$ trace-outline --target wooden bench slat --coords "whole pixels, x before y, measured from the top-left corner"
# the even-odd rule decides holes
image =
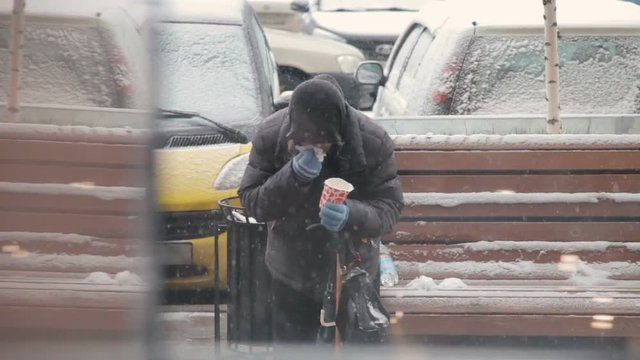
[[[464,281],[473,280],[484,280],[492,282],[504,280],[509,280],[523,282],[528,282],[532,280],[564,281],[579,287],[588,284],[602,286],[613,286],[621,281],[640,281],[640,261],[603,262],[587,263],[583,262],[572,264],[565,263],[563,268],[557,263],[540,263],[532,261],[475,261],[441,262],[430,261],[426,262],[404,261],[395,262],[400,279],[408,281],[424,276],[439,280],[450,278],[458,278]]]
[[[587,299],[599,304],[604,304],[617,307],[616,299],[637,299],[640,289],[632,287],[609,285],[602,285],[598,287],[594,285],[583,285],[579,287],[560,286],[556,287],[537,287],[532,285],[526,288],[522,287],[498,286],[485,286],[469,285],[465,288],[451,289],[440,289],[427,291],[410,287],[410,282],[402,286],[386,287],[381,288],[382,297],[400,299],[409,301],[426,297],[445,298],[453,298],[459,301],[467,301],[473,297],[492,298],[523,298],[532,301],[539,298],[549,299],[560,298],[578,299],[582,300]],[[635,281],[618,281],[613,284],[638,283]]]
[[[513,262],[520,261],[530,261],[540,263],[560,263],[562,254],[572,254],[578,256],[582,261],[591,262],[634,261],[640,261],[640,249],[634,250],[619,246],[611,246],[602,251],[585,248],[581,250],[564,250],[566,251],[544,249],[542,245],[536,248],[526,249],[482,249],[466,248],[462,245],[438,245],[426,244],[412,245],[388,245],[395,261],[407,261],[424,262],[428,261],[445,262],[476,261],[476,262],[501,261]]]
[[[426,335],[472,335],[495,336],[584,336],[607,337],[620,337],[637,336],[640,332],[640,316],[615,316],[612,329],[606,330],[591,327],[594,318],[590,315],[539,315],[517,314],[506,315],[494,314],[485,314],[479,315],[446,313],[448,314],[411,314],[405,315],[395,324],[390,327],[391,336]]]
[[[143,309],[147,292],[143,286],[100,284],[83,282],[87,275],[79,279],[75,274],[70,275],[57,273],[56,278],[50,278],[48,282],[35,283],[28,281],[38,273],[28,273],[22,272],[9,279],[0,279],[0,316],[3,320],[0,324],[0,329],[69,329],[102,330],[106,331],[117,330],[133,329],[130,316]],[[46,273],[47,278],[52,273]]]
[[[144,187],[144,169],[121,167],[79,166],[55,164],[42,164],[4,163],[0,160],[0,167],[2,170],[0,173],[0,181],[5,182],[42,183],[91,183],[102,186],[125,186]]]
[[[580,175],[571,176],[563,175],[487,175],[483,174],[463,175],[401,175],[402,188],[404,192],[439,192],[444,193],[467,192],[492,192],[506,190],[522,193],[547,192],[566,192],[570,193],[585,192],[640,192],[640,173],[634,174],[612,175],[608,174]]]
[[[27,256],[14,258],[7,254],[1,254],[2,260],[0,263],[0,270],[14,272],[48,272],[56,274],[73,274],[84,273],[86,277],[89,273],[96,272],[105,272],[111,274],[116,274],[125,271],[130,271],[140,264],[141,257],[126,256],[121,254],[113,256],[102,255],[82,254],[75,255],[71,254],[42,254],[34,253]]]
[[[492,204],[488,206],[485,204],[463,204],[452,207],[445,207],[434,205],[419,205],[405,206],[402,212],[402,217],[472,217],[476,216],[493,217],[548,217],[552,216],[573,217],[627,217],[630,215],[640,214],[640,203],[618,203],[607,201],[603,201],[598,203],[555,203],[551,204],[547,203],[541,204]]]
[[[569,296],[532,294],[505,292],[500,292],[481,294],[470,292],[465,295],[449,292],[448,296],[444,294],[440,295],[435,292],[427,292],[419,297],[401,297],[403,291],[397,291],[389,296],[384,296],[386,309],[391,312],[401,311],[407,314],[412,313],[416,314],[423,313],[450,313],[454,308],[456,313],[475,314],[554,314],[577,315],[597,314],[624,315],[638,314],[637,305],[638,294],[634,294],[627,297],[616,297],[612,303],[600,303],[593,301],[593,295],[586,297]]]
[[[397,225],[391,234],[385,237],[386,241],[400,242],[443,243],[456,243],[474,241],[490,241],[494,240],[517,241],[605,241],[636,242],[640,241],[640,222],[412,222],[408,223],[404,222]]]
[[[142,310],[131,309],[128,304],[124,304],[119,308],[101,309],[72,307],[68,305],[64,307],[53,307],[9,306],[1,305],[0,310],[0,316],[3,320],[0,324],[0,332],[4,329],[14,332],[21,329],[26,329],[42,331],[47,330],[63,331],[65,330],[86,331],[116,332],[118,336],[137,335],[140,330],[135,327],[131,317],[142,314]],[[78,302],[76,298],[71,304]],[[42,296],[41,293],[35,296]]]
[[[16,245],[21,250],[27,251],[28,253],[47,254],[86,255],[113,256],[123,255],[130,256],[134,256],[138,254],[140,249],[138,239],[102,238],[72,234],[45,233],[23,232],[0,232],[0,247]]]
[[[576,171],[593,170],[619,170],[640,169],[640,151],[627,150],[613,151],[530,151],[454,151],[450,152],[442,151],[401,151],[395,153],[398,171],[457,171],[462,170],[467,172],[478,171],[485,173],[492,171],[520,171],[524,172],[539,171],[559,171],[566,172],[570,170]]]
[[[72,163],[77,164],[131,166],[140,168],[144,167],[145,154],[147,150],[145,146],[137,145],[79,143],[43,141],[16,140],[7,139],[0,139],[0,161],[41,162],[60,163]]]
[[[629,285],[640,281],[640,167],[640,144],[629,139],[617,144],[615,136],[605,141],[595,137],[522,137],[498,136],[481,139],[477,137],[413,137],[396,138],[396,158],[406,202],[400,222],[387,238],[403,285],[421,275],[440,280],[453,277],[462,279],[469,287],[455,290],[420,291],[403,289],[383,289],[383,300],[389,310],[404,312],[390,330],[396,335],[454,335],[629,336],[630,329],[640,334],[640,289]],[[590,326],[595,314],[615,314],[613,329],[604,331]],[[576,255],[581,261],[561,267],[563,254]],[[545,289],[536,288],[531,282],[548,283]],[[612,301],[593,301],[598,297],[608,298]]]
[[[464,283],[469,286],[463,290],[467,292],[474,291],[478,293],[488,291],[502,291],[531,293],[555,291],[560,291],[566,294],[592,292],[594,299],[605,302],[609,300],[601,300],[604,298],[611,298],[610,294],[623,294],[626,296],[633,296],[640,293],[640,281],[636,280],[618,280],[608,283],[604,286],[595,284],[590,284],[576,285],[574,281],[568,280],[508,280],[494,279],[490,280],[484,279],[479,280],[475,279],[465,279]],[[407,288],[411,281],[402,279],[391,289],[400,288]],[[384,296],[390,288],[382,287]],[[597,295],[607,292],[607,295]],[[11,274],[11,272],[3,272],[6,274]]]
[[[8,123],[2,123],[0,127],[0,139],[25,140],[32,140],[87,143],[114,144],[133,144],[147,146],[151,143],[151,132],[147,130],[137,129],[113,128],[105,128],[81,126],[67,126],[40,124]]]
[[[392,136],[395,148],[402,151],[415,150],[444,150],[448,151],[465,150],[481,151],[498,150],[502,151],[537,150],[567,150],[574,151],[597,150],[640,150],[640,134],[634,134],[563,134],[559,136],[554,134],[521,134],[499,135],[476,134],[470,135],[428,135],[398,135]],[[456,120],[447,120],[448,123]]]
[[[61,233],[88,235],[103,238],[107,238],[134,239],[139,233],[139,223],[136,217],[105,215],[52,213],[40,212],[17,212],[0,210],[0,231],[7,232],[38,232]]]
[[[130,215],[139,214],[143,209],[143,201],[134,199],[101,199],[95,196],[83,195],[26,193],[11,192],[0,189],[0,208],[16,211],[53,211],[62,212],[85,213],[120,215]]]

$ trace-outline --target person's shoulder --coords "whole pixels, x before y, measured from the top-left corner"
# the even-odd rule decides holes
[[[286,118],[287,118],[288,108],[284,108],[273,113],[262,120],[259,124],[257,130],[258,132],[262,132],[263,134],[273,132],[279,132]]]
[[[259,142],[277,142],[279,134],[284,122],[287,117],[287,108],[279,110],[273,113],[267,117],[260,121],[256,128],[254,136],[252,140],[254,143]]]
[[[356,119],[360,129],[361,136],[365,150],[369,148],[374,149],[382,146],[386,147],[390,146],[391,140],[386,130],[367,115],[355,109],[350,108],[351,116]]]

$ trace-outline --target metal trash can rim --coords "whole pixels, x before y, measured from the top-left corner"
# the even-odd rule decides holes
[[[266,223],[259,222],[252,218],[245,215],[245,207],[236,205],[232,205],[229,203],[237,199],[239,202],[240,196],[231,196],[219,200],[218,203],[224,214],[227,220],[232,222],[244,224],[259,225],[263,225]],[[240,216],[234,216],[235,211],[235,214]]]

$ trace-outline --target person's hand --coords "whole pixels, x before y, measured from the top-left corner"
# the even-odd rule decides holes
[[[320,213],[321,224],[326,228],[331,231],[337,232],[343,229],[349,217],[349,208],[347,205],[328,202],[321,208]]]
[[[317,158],[313,149],[306,149],[297,154],[292,160],[293,170],[298,177],[305,182],[309,182],[317,177],[320,173],[322,169],[322,162]]]

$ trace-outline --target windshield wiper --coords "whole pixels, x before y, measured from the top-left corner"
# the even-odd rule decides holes
[[[164,118],[199,118],[204,120],[214,125],[220,129],[231,140],[235,142],[244,143],[249,143],[249,137],[241,131],[220,123],[216,121],[206,117],[196,112],[182,111],[178,110],[162,109],[158,109],[159,113],[159,117]]]
[[[407,12],[416,12],[419,10],[409,8],[395,7],[389,7],[385,8],[368,8],[364,10],[367,11],[388,11]]]
[[[337,9],[325,10],[323,11],[332,12],[354,12],[363,11],[366,9],[348,8],[335,8]]]

